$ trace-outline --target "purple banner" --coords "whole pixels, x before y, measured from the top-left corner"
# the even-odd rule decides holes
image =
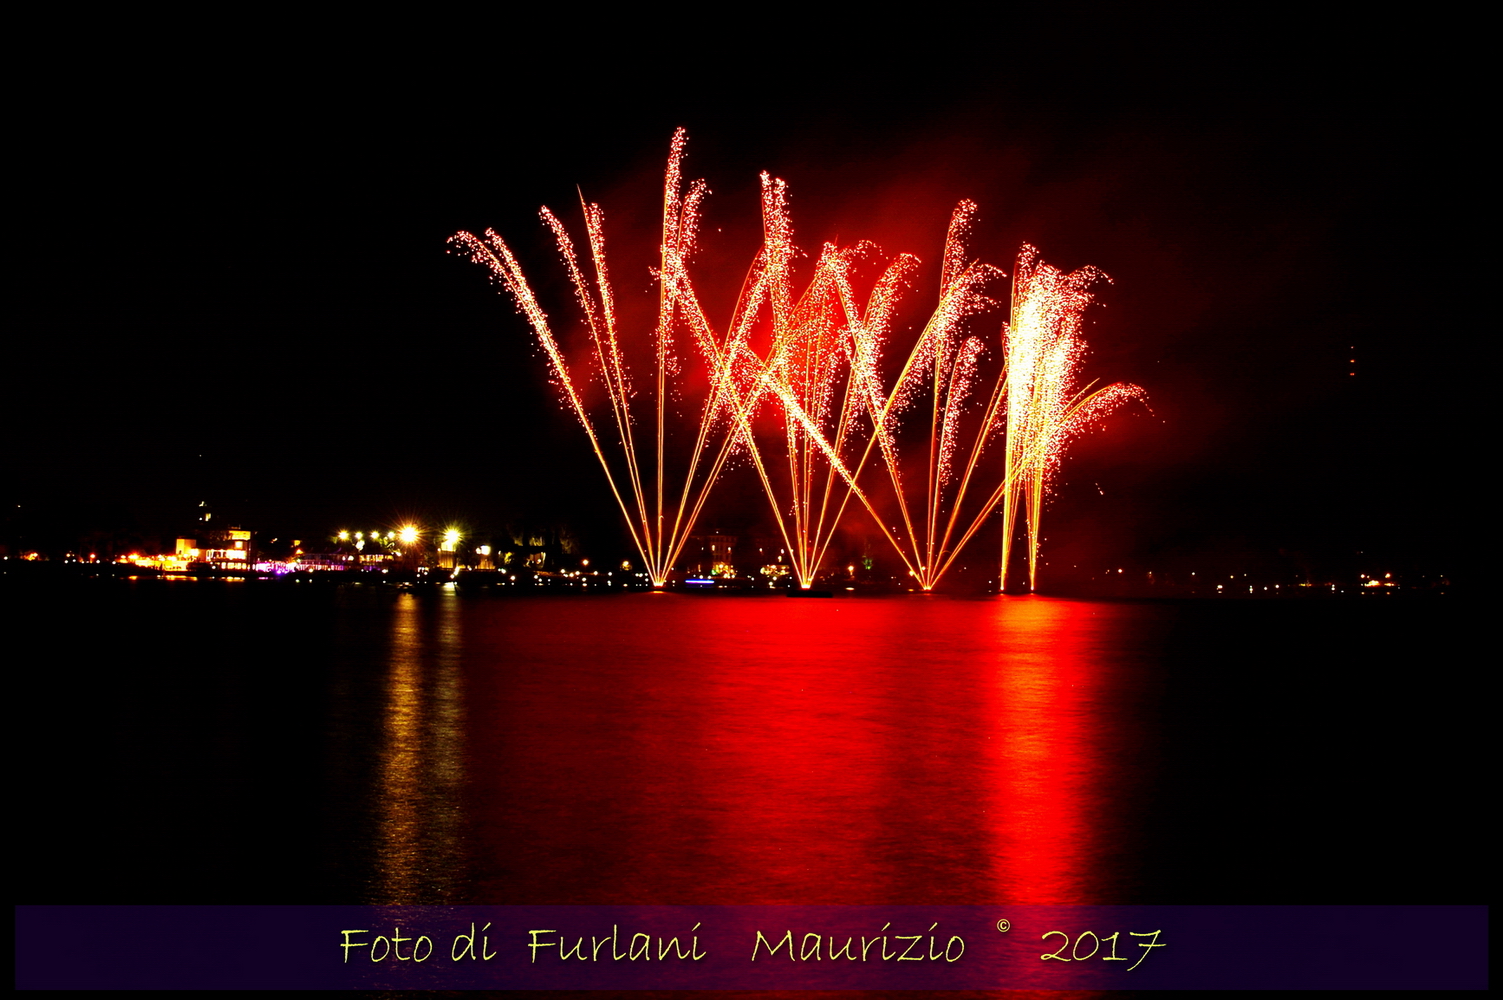
[[[21,989],[376,989],[680,990],[1029,989],[1484,989],[1488,987],[1487,906],[468,906],[459,907],[17,906],[14,984]]]

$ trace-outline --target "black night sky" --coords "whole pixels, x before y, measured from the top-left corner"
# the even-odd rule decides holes
[[[1451,399],[1468,332],[1451,263],[1473,252],[1455,242],[1467,183],[1431,41],[1368,28],[1221,31],[1068,11],[955,28],[866,27],[850,35],[767,25],[769,56],[669,34],[684,57],[587,42],[547,31],[467,32],[453,51],[404,52],[394,32],[374,46],[323,40],[106,57],[26,113],[30,229],[5,398],[12,480],[7,544],[24,548],[91,531],[165,540],[190,524],[198,500],[269,539],[416,520],[484,526],[562,519],[600,548],[619,544],[618,514],[577,425],[559,403],[530,330],[485,272],[445,246],[453,232],[493,227],[510,241],[562,328],[574,322],[537,208],[546,203],[577,228],[577,186],[604,209],[622,309],[649,308],[662,170],[673,129],[689,129],[686,179],[706,177],[711,189],[694,276],[723,322],[755,245],[760,170],[788,180],[798,245],[868,239],[926,262],[901,326],[922,321],[934,304],[934,270],[951,208],[963,197],[980,203],[975,254],[1008,270],[1024,240],[1062,268],[1094,264],[1112,277],[1089,314],[1087,376],[1142,384],[1154,412],[1123,411],[1071,453],[1045,524],[1052,556],[1147,566],[1300,564],[1331,574],[1380,569],[1455,574],[1461,513],[1443,497],[1470,447]],[[725,493],[706,520],[746,530],[760,514]],[[976,326],[994,335],[1000,314]]]

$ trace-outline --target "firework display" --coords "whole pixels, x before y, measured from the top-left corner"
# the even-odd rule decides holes
[[[943,252],[939,301],[891,383],[884,380],[883,360],[901,295],[919,266],[917,257],[901,253],[885,264],[862,305],[853,273],[881,256],[875,244],[823,245],[802,293],[795,288],[793,231],[785,181],[762,174],[762,237],[729,323],[719,332],[701,307],[689,271],[706,185],[696,180],[685,190],[680,170],[687,136],[681,128],[673,137],[666,173],[650,389],[640,393],[623,350],[606,264],[603,212],[581,196],[594,279],[586,275],[566,228],[546,206],[540,213],[556,241],[589,332],[593,363],[587,376],[575,373],[509,246],[497,233],[457,233],[451,240],[497,276],[537,335],[564,396],[587,434],[654,586],[663,587],[728,459],[739,454],[756,470],[800,588],[812,588],[852,497],[867,509],[920,589],[932,591],[991,514],[1003,512],[1002,583],[1005,587],[1019,507],[1025,509],[1030,589],[1036,584],[1041,511],[1048,483],[1072,437],[1142,390],[1129,384],[1076,389],[1085,349],[1079,326],[1094,283],[1104,277],[1093,267],[1065,273],[1041,262],[1031,246],[1020,253],[994,376],[983,375],[987,344],[966,327],[995,303],[986,290],[1007,276],[998,268],[968,258],[966,240],[977,206],[964,200],[953,213]],[[703,364],[707,386],[680,479],[668,476],[669,399],[681,378],[676,341],[685,337]],[[610,412],[591,415],[582,383],[593,378],[604,390]],[[1000,479],[989,491],[977,484],[1000,471]],[[652,441],[652,459],[644,459],[643,438]],[[638,412],[649,399],[651,417]]]

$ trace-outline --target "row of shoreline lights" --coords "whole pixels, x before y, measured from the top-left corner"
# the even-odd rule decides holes
[[[421,530],[411,523],[403,525],[400,529],[387,531],[383,537],[381,531],[371,531],[368,536],[365,532],[341,530],[336,533],[335,540],[342,543],[354,542],[357,550],[363,550],[367,541],[386,543],[398,542],[403,545],[410,546],[417,544],[422,536]],[[459,530],[451,527],[444,531],[439,547],[440,552],[456,552],[462,535]],[[490,554],[490,546],[482,546],[475,551],[483,556]]]
[[[364,532],[352,532],[343,528],[334,535],[337,542],[346,543],[353,541],[357,550],[363,551],[367,540],[379,543],[399,542],[407,546],[416,545],[423,533],[418,527],[409,523],[396,530],[389,530],[383,535],[380,531]],[[451,553],[456,552],[463,534],[456,528],[451,527],[444,530],[438,551]],[[492,546],[483,544],[474,550],[477,555],[488,558],[492,553]],[[631,561],[622,561],[621,570],[631,570]],[[583,559],[580,565],[587,568],[590,564],[590,559]]]

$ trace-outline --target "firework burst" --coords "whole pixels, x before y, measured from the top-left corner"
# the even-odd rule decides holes
[[[1009,384],[1006,402],[1006,459],[1002,497],[1003,539],[1000,584],[1005,589],[1019,507],[1025,507],[1030,591],[1036,587],[1042,508],[1049,480],[1058,469],[1070,439],[1129,399],[1143,399],[1141,388],[1121,382],[1093,390],[1093,384],[1077,389],[1085,348],[1081,334],[1082,314],[1093,298],[1092,285],[1107,278],[1091,266],[1067,273],[1039,261],[1036,249],[1026,245],[1021,249],[1014,276],[1010,318],[1003,331]]]
[[[999,426],[1006,373],[999,373],[982,403],[980,361],[984,348],[979,338],[963,336],[964,321],[992,305],[984,286],[1003,275],[997,268],[967,258],[966,240],[976,209],[974,202],[964,201],[953,212],[944,250],[939,301],[888,393],[880,390],[877,376],[868,377],[869,387],[861,394],[874,431],[857,470],[858,476],[875,446],[895,497],[900,523],[890,523],[858,492],[920,588],[931,591],[994,506],[995,498],[968,509],[966,500],[984,448]],[[926,424],[923,490],[914,496],[900,457],[898,426],[905,412],[914,412]],[[979,420],[966,418],[968,411],[975,412],[979,401]]]
[[[673,137],[665,180],[657,319],[653,334],[653,369],[650,392],[640,393],[623,356],[605,253],[604,218],[600,206],[581,201],[594,275],[593,282],[585,273],[567,229],[546,206],[539,213],[555,239],[588,329],[595,363],[590,376],[599,381],[609,402],[609,414],[591,415],[552,328],[507,243],[491,229],[482,238],[462,231],[450,240],[491,271],[511,295],[539,339],[558,385],[587,435],[654,586],[664,586],[719,473],[739,437],[738,424],[721,419],[739,408],[723,394],[734,388],[727,369],[732,353],[711,338],[686,268],[697,234],[700,204],[707,190],[702,180],[684,190],[680,168],[687,136],[681,128]],[[674,330],[687,326],[710,365],[709,392],[700,410],[693,447],[677,491],[669,481],[666,450],[670,380],[675,373]],[[638,443],[640,418],[633,403],[650,399],[655,461],[645,464]]]
[[[851,494],[862,495],[844,455],[860,448],[862,400],[880,391],[879,348],[891,321],[897,295],[914,262],[907,256],[893,260],[875,286],[864,309],[858,306],[852,284],[852,267],[877,251],[869,242],[843,249],[826,243],[818,257],[812,277],[802,294],[795,294],[791,265],[795,255],[784,181],[762,175],[764,242],[740,298],[727,340],[736,357],[725,368],[732,385],[721,398],[736,401],[734,418],[741,431],[740,441],[761,480],[800,588],[811,588]],[[782,462],[776,461],[776,447],[753,431],[753,418],[781,428]],[[769,330],[767,346],[761,352],[751,347],[752,331],[759,322]],[[786,465],[786,474],[772,472],[774,464]]]

